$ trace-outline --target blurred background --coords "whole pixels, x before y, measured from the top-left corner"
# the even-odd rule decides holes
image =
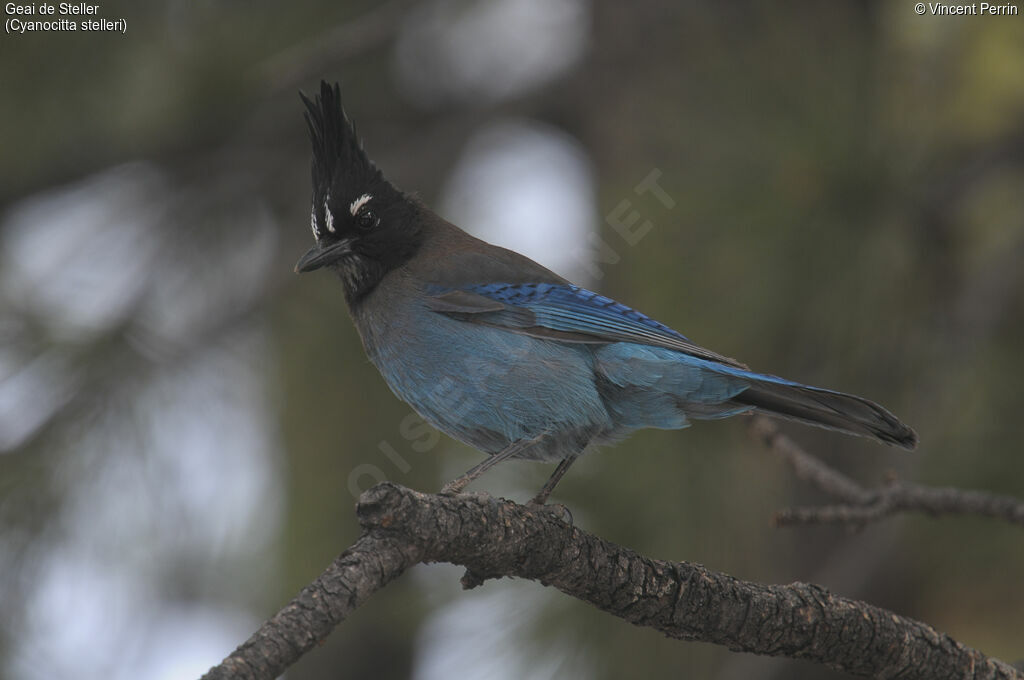
[[[1024,17],[918,17],[911,2],[682,3],[652,0],[462,0],[258,3],[107,1],[98,17],[127,20],[127,33],[28,33],[0,39],[0,679],[192,679],[225,656],[358,536],[353,507],[359,491],[384,478],[430,492],[478,461],[480,455],[442,436],[426,437],[366,359],[346,313],[340,285],[329,274],[294,276],[293,262],[310,246],[308,144],[297,92],[336,79],[370,154],[398,186],[417,193],[441,214],[486,239],[521,250],[575,280],[644,311],[703,344],[761,370],[874,398],[917,428],[923,444],[912,454],[809,428],[783,425],[802,445],[867,484],[900,478],[1024,496],[1024,394]],[[773,529],[770,516],[781,507],[827,501],[754,441],[739,418],[675,432],[647,431],[579,462],[556,493],[581,527],[655,558],[693,561],[760,583],[807,580],[927,622],[963,642],[1008,661],[1024,657],[1024,537],[1019,529],[987,519],[903,516],[852,534],[839,528]],[[419,566],[381,592],[287,674],[289,678],[808,678],[845,677],[811,664],[735,654],[719,647],[666,640],[531,582],[500,581],[462,593],[454,566]],[[550,466],[509,462],[474,486],[524,501],[544,482]]]

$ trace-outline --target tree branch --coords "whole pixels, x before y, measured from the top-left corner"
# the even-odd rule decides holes
[[[932,515],[947,514],[975,514],[1004,520],[1024,527],[1024,503],[1012,497],[947,487],[931,487],[910,482],[891,480],[883,487],[868,489],[807,452],[777,428],[774,422],[762,416],[754,416],[750,422],[751,432],[792,466],[798,478],[811,483],[843,503],[814,507],[789,508],[779,511],[774,519],[777,526],[786,526],[830,523],[860,525],[879,520],[900,512],[917,511]]]
[[[371,595],[416,562],[450,562],[468,567],[462,583],[469,588],[487,578],[510,576],[530,579],[551,586],[632,623],[655,629],[673,638],[717,643],[736,651],[806,659],[856,675],[868,677],[1010,679],[1024,680],[1024,674],[961,644],[926,625],[873,606],[837,596],[818,586],[800,583],[768,586],[739,580],[690,563],[673,563],[647,558],[562,522],[552,513],[484,495],[441,496],[424,494],[385,482],[362,494],[356,511],[364,533],[330,568],[203,679],[274,679]]]

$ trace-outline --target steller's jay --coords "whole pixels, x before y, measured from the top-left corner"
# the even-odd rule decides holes
[[[588,447],[616,441],[641,428],[683,429],[694,419],[716,419],[755,411],[914,449],[916,433],[884,408],[864,398],[753,372],[739,362],[696,345],[676,331],[618,302],[578,287],[521,254],[473,238],[388,182],[366,155],[341,105],[339,87],[323,83],[315,102],[302,95],[312,146],[312,231],[317,243],[297,261],[297,273],[328,267],[340,275],[348,308],[368,355],[394,393],[438,429],[490,456],[442,490],[455,493],[496,463],[513,457],[559,463],[551,477],[532,502],[543,504],[573,461]]]

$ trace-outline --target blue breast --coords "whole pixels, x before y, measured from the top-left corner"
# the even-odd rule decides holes
[[[576,454],[588,440],[615,427],[594,381],[594,356],[586,347],[547,341],[497,328],[468,324],[421,308],[404,314],[388,314],[389,320],[402,319],[401,323],[378,324],[372,333],[364,335],[369,355],[395,394],[412,406],[428,422],[457,440],[494,454],[511,443],[544,432],[552,436],[543,446],[530,452],[528,457],[556,461],[571,451]]]

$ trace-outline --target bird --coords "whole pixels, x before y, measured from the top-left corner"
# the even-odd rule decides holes
[[[917,446],[917,434],[885,408],[865,398],[753,371],[742,363],[698,345],[679,332],[630,307],[576,285],[522,254],[480,240],[442,218],[416,197],[397,189],[370,159],[342,105],[339,85],[322,81],[314,99],[300,92],[312,148],[311,228],[315,243],[294,265],[298,274],[324,268],[338,274],[349,312],[367,354],[393,392],[436,429],[488,455],[484,460],[442,488],[442,493],[456,494],[494,465],[513,458],[558,464],[531,504],[543,505],[571,465],[585,451],[615,442],[642,428],[681,429],[694,421],[758,413],[861,436],[910,450]]]

